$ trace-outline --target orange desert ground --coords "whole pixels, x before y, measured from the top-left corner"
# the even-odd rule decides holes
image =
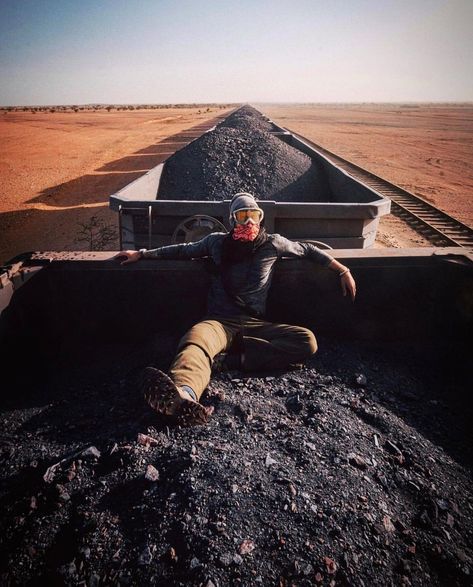
[[[176,134],[226,114],[227,108],[161,108],[157,110],[24,112],[20,111],[0,113],[0,139],[2,146],[0,157],[0,263],[22,252],[37,250],[86,250],[88,245],[79,239],[81,226],[90,224],[92,216],[98,218],[107,226],[116,227],[118,217],[108,209],[108,196],[165,159],[184,144],[176,142]],[[469,225],[473,225],[473,105],[467,105],[288,105],[254,105],[277,123],[296,132],[367,169],[420,196]],[[381,219],[376,246],[410,247],[429,245],[424,239],[393,215]],[[118,239],[111,239],[105,247],[110,250],[118,249]]]

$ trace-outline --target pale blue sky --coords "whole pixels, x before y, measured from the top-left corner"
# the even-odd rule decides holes
[[[0,105],[39,104],[208,102],[254,102],[263,101],[326,102],[371,101],[473,101],[473,0],[243,0],[237,1],[189,0],[0,0]]]

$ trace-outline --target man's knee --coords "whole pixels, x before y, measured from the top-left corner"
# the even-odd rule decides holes
[[[194,345],[203,350],[211,359],[227,346],[227,338],[226,333],[221,324],[215,321],[207,320],[195,324],[181,339],[178,346],[178,350],[182,350],[190,345]]]
[[[305,328],[301,328],[301,338],[303,342],[303,347],[308,357],[309,357],[316,353],[318,348],[317,341],[314,334],[311,330]]]

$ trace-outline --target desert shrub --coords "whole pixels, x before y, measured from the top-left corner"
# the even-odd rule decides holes
[[[96,216],[92,216],[89,221],[83,223],[79,223],[79,228],[76,239],[77,242],[82,242],[87,243],[90,251],[106,250],[107,247],[116,241],[118,234],[117,230],[115,226],[106,224],[104,220]]]

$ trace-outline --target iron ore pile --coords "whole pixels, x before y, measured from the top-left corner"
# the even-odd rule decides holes
[[[244,106],[234,112],[218,125],[221,128],[227,127],[250,131],[257,129],[261,131],[270,132],[275,130],[276,128],[268,119],[254,108],[250,106]]]
[[[252,107],[246,106],[235,112],[213,130],[208,132],[171,156],[165,163],[158,192],[158,199],[183,200],[218,200],[230,199],[237,192],[246,191],[255,195],[258,199],[293,202],[331,201],[331,193],[322,167],[302,152],[290,146],[271,133],[273,125],[264,116]]]
[[[4,394],[1,416],[2,439],[1,452],[1,585],[154,585],[219,587],[228,586],[455,586],[472,585],[473,497],[471,482],[471,446],[467,441],[471,415],[444,394],[431,368],[429,379],[411,354],[321,341],[319,354],[300,370],[250,376],[237,371],[216,373],[203,402],[215,406],[214,416],[206,427],[176,428],[152,413],[139,395],[137,381],[145,352],[135,353],[133,360],[112,360],[90,379],[67,370],[46,385],[36,386],[24,394]]]

